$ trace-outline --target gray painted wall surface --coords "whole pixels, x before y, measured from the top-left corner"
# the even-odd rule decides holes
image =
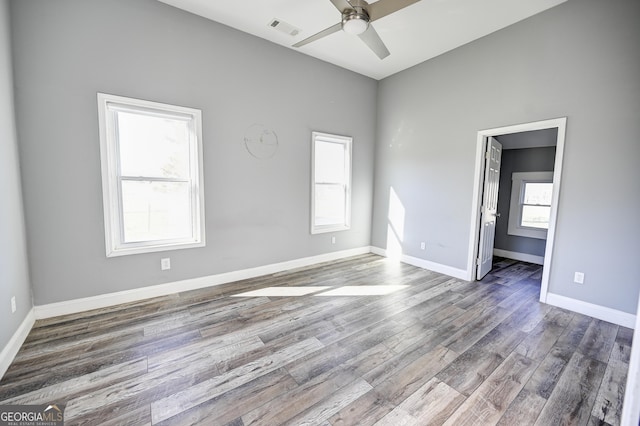
[[[535,148],[503,150],[502,155],[498,201],[498,211],[501,215],[498,219],[496,226],[496,233],[494,247],[498,249],[544,257],[546,240],[512,235],[508,235],[508,225],[512,186],[512,173],[519,172],[553,171],[555,159],[555,147],[540,147]]]
[[[366,246],[370,244],[376,93],[375,81],[152,0],[66,1],[13,1],[12,10],[16,98],[31,271],[36,305],[67,300],[265,265],[345,249]],[[108,258],[105,257],[96,91],[198,108],[203,112],[204,163],[207,248]],[[310,138],[313,130],[354,136],[352,230],[333,234],[310,235]],[[272,128],[279,137],[279,152],[270,160],[257,160],[246,151],[242,142],[245,130],[256,122]],[[171,271],[160,271],[160,258],[171,257]],[[332,246],[330,236],[337,236],[337,243]]]
[[[7,1],[0,0],[0,200],[0,351],[4,348],[32,307],[31,287],[29,281],[26,242],[20,174],[14,112],[11,56],[9,26],[9,5]],[[17,311],[12,314],[10,300],[14,295],[16,298]]]
[[[404,253],[460,269],[466,268],[470,231],[477,130],[566,116],[568,120],[554,256],[550,273],[550,292],[634,314],[640,282],[637,277],[640,199],[640,58],[640,3],[636,0],[570,0],[559,6],[381,81],[379,87],[375,193],[372,244],[384,248],[387,240],[389,190],[393,188],[405,208]],[[580,286],[573,283],[574,271],[585,272],[585,283]],[[427,250],[420,251],[419,241],[427,241]]]

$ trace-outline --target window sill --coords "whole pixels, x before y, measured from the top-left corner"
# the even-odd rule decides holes
[[[507,234],[513,236],[525,237],[546,240],[547,238],[547,229],[525,228],[520,228],[522,227],[513,229],[509,228]]]
[[[131,247],[122,247],[115,249],[108,249],[107,253],[107,257],[117,257],[122,256],[167,251],[194,248],[205,247],[206,245],[204,241],[197,242],[179,243],[160,244]]]
[[[350,229],[350,226],[342,225],[333,225],[329,226],[325,226],[313,227],[311,230],[311,234],[320,234],[324,233],[333,232],[345,231]]]

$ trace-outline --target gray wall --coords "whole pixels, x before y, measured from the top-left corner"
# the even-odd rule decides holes
[[[32,307],[31,290],[29,280],[27,254],[18,154],[18,145],[16,135],[15,123],[9,26],[9,6],[7,1],[0,0],[0,200],[0,351],[4,348]],[[12,315],[10,298],[16,296],[17,311]]]
[[[380,248],[386,246],[389,188],[394,189],[405,208],[404,253],[460,269],[466,268],[470,231],[477,131],[485,129],[564,116],[568,117],[554,256],[550,274],[550,292],[634,314],[640,282],[637,277],[640,199],[640,64],[640,2],[636,0],[571,0],[561,5],[381,81],[379,87],[374,216],[372,243]],[[585,283],[580,286],[573,283],[574,271],[585,272]],[[419,250],[419,241],[427,241],[427,251]]]
[[[512,173],[519,172],[553,171],[555,159],[555,147],[540,147],[536,148],[502,150],[498,203],[498,211],[501,215],[496,223],[495,248],[510,251],[544,257],[546,240],[512,235],[508,235],[508,227],[512,185]]]
[[[16,102],[32,282],[36,305],[73,299],[230,271],[370,245],[376,91],[375,81],[152,0],[34,0],[12,2]],[[203,109],[204,162],[207,248],[109,258],[105,257],[96,91]],[[354,136],[352,230],[335,234],[310,235],[310,138],[313,130]],[[275,157],[258,161],[242,145],[245,129],[257,122],[274,129],[281,145]],[[160,258],[170,256],[172,270],[160,271]],[[335,245],[331,244],[331,235],[338,237]]]

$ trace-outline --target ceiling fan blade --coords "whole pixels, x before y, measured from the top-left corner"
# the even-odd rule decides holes
[[[373,27],[374,26],[369,25],[369,28],[363,33],[359,35],[360,39],[381,59],[383,59],[390,55],[389,51]]]
[[[343,24],[338,23],[307,38],[293,45],[292,47],[300,47],[305,45],[341,30]]]
[[[342,13],[345,9],[353,9],[353,6],[346,0],[330,0],[333,5]]]
[[[367,10],[370,17],[371,22],[386,16],[400,10],[417,2],[421,0],[379,0],[376,2],[368,5]]]

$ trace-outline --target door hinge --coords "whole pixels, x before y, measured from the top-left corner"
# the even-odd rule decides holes
[[[490,158],[490,152],[488,151],[486,152],[485,153],[485,157],[488,161]]]
[[[476,260],[476,266],[480,266],[481,264],[481,260],[482,259],[478,258]]]

